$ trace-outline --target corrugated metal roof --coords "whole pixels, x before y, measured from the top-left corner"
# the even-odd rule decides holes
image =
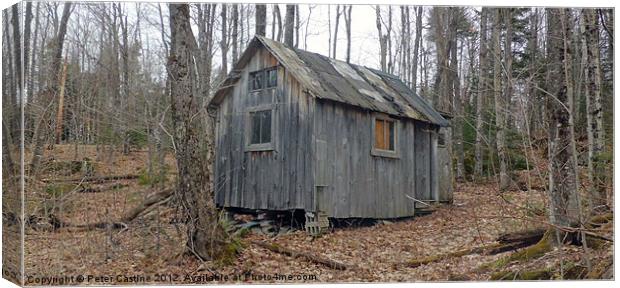
[[[297,49],[292,49],[280,43],[264,37],[256,36],[236,64],[232,71],[240,70],[256,51],[257,45],[261,44],[275,56],[280,62],[307,90],[314,97],[348,104],[371,110],[385,113],[396,116],[410,118],[443,126],[448,126],[449,122],[445,119],[426,101],[409,88],[396,76],[373,69],[330,58],[319,54]],[[226,87],[222,87],[216,93],[213,101],[220,102],[217,100],[224,96]],[[230,80],[224,82],[230,85]]]

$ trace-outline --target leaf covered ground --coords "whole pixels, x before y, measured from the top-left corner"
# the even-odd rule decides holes
[[[435,212],[429,215],[364,227],[337,228],[320,237],[314,238],[299,230],[274,237],[251,233],[242,237],[243,249],[230,263],[201,262],[192,256],[183,253],[185,240],[183,224],[178,223],[173,203],[163,205],[131,222],[125,230],[101,229],[80,231],[64,228],[57,230],[25,228],[25,272],[33,281],[60,276],[84,276],[82,284],[170,283],[207,283],[216,282],[239,283],[332,282],[387,282],[488,280],[496,270],[479,268],[484,264],[492,262],[511,253],[507,252],[496,255],[472,254],[461,257],[452,257],[414,268],[403,265],[408,261],[491,244],[501,234],[545,226],[546,217],[543,212],[546,205],[543,191],[533,190],[528,192],[519,190],[498,193],[496,183],[459,183],[455,191],[453,204],[439,206]],[[125,212],[138,204],[157,188],[134,179],[118,181],[129,186],[98,193],[76,193],[71,190],[50,196],[49,184],[34,182],[27,185],[27,210],[34,211],[46,203],[46,207],[56,207],[60,218],[71,223],[88,223],[120,219]],[[587,265],[584,248],[576,246],[566,246],[533,260],[510,263],[502,270],[517,271],[549,268],[554,279],[559,279],[559,273],[568,265]],[[96,160],[96,173],[117,175],[141,172],[146,163],[147,152],[136,151],[126,156],[117,154],[111,159]],[[328,258],[345,264],[351,268],[341,272],[307,260],[278,254],[252,244],[251,241],[264,241],[294,250]],[[595,251],[589,250],[587,259],[592,263],[611,261],[612,253],[611,244]],[[76,158],[71,146],[57,145],[54,151],[47,151],[58,160]],[[79,155],[97,159],[94,147],[80,147]],[[6,237],[2,240],[11,246],[19,243]],[[4,222],[4,231],[16,228]],[[165,160],[173,167],[175,161],[170,157]]]

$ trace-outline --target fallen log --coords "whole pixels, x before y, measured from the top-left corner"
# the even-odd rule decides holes
[[[534,244],[524,249],[518,251],[508,256],[504,257],[492,262],[482,265],[477,269],[480,271],[484,271],[491,268],[497,269],[502,268],[509,263],[514,261],[518,261],[534,259],[541,257],[548,252],[552,250],[553,247],[552,242],[552,229],[550,229],[545,232],[540,240]]]
[[[315,255],[309,253],[293,251],[293,250],[274,244],[258,241],[251,241],[251,243],[268,250],[295,258],[302,257],[312,262],[326,266],[333,269],[340,270],[344,270],[351,268],[342,263]]]
[[[495,254],[519,248],[518,245],[522,243],[518,242],[516,243],[510,243],[508,244],[498,243],[477,247],[470,248],[448,253],[431,256],[420,259],[415,259],[400,263],[397,263],[393,265],[395,268],[400,267],[406,267],[413,268],[444,260],[445,259],[460,257],[471,254]]]
[[[98,187],[94,187],[96,188],[90,187],[83,187],[77,191],[79,192],[77,193],[95,193],[119,189],[126,187],[130,186],[129,185],[120,183],[113,183],[115,184]]]
[[[507,233],[499,236],[497,239],[497,242],[504,243],[527,242],[533,244],[539,241],[543,236],[546,231],[543,227],[539,229],[529,230],[510,233]]]
[[[111,181],[136,179],[140,176],[136,174],[128,174],[126,175],[100,176],[82,177],[78,178],[66,179],[43,179],[40,181],[47,183],[53,182],[68,183],[102,183]]]

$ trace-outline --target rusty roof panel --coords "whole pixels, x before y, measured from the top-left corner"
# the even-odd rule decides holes
[[[255,51],[257,46],[262,43],[311,95],[315,97],[344,103],[375,111],[381,112],[396,116],[410,118],[446,127],[449,123],[428,103],[408,87],[396,76],[366,67],[351,64],[315,53],[297,49],[291,49],[281,43],[257,35],[252,41],[236,65],[234,69],[242,69]],[[217,95],[224,94],[218,91]]]

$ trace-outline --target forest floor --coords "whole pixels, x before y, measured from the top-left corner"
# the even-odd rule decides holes
[[[149,282],[202,283],[210,281],[232,283],[238,282],[269,283],[302,282],[387,282],[489,280],[495,270],[479,268],[484,264],[493,262],[513,252],[490,255],[472,253],[461,257],[451,257],[413,268],[402,265],[408,261],[495,243],[497,237],[505,233],[543,227],[547,216],[541,215],[546,206],[544,192],[539,190],[523,191],[517,190],[498,193],[495,182],[483,183],[459,183],[455,191],[453,203],[439,206],[432,214],[399,221],[385,221],[374,226],[338,228],[315,239],[301,230],[273,237],[250,233],[241,240],[244,247],[232,263],[224,264],[201,262],[191,255],[184,255],[185,227],[175,221],[176,211],[172,205],[163,205],[129,223],[126,229],[94,229],[82,231],[66,228],[54,230],[26,228],[25,243],[25,272],[34,281],[46,277],[73,276],[84,275],[84,284],[126,284],[130,282]],[[56,206],[58,217],[64,221],[75,224],[118,220],[128,211],[157,190],[139,179],[115,181],[126,186],[95,193],[76,193],[75,189],[64,192],[53,184],[36,181],[27,184],[26,209],[31,212],[41,208],[44,202],[47,207]],[[55,162],[87,158],[94,160],[95,176],[143,173],[148,153],[137,151],[125,156],[115,152],[99,158],[93,146],[56,145],[47,155],[54,155]],[[559,278],[559,271],[569,263],[585,263],[586,258],[583,247],[566,245],[534,260],[510,262],[502,269],[512,271],[541,269],[551,269],[554,280]],[[255,245],[250,241],[266,241],[295,251],[309,253],[346,264],[349,268],[343,271],[330,268],[299,257],[295,258],[273,252]],[[612,244],[586,254],[591,263],[609,261],[613,255]],[[173,157],[167,157],[165,163],[174,168]],[[44,173],[40,179],[61,176]],[[13,229],[4,222],[4,231]],[[8,246],[13,239],[3,239]]]

